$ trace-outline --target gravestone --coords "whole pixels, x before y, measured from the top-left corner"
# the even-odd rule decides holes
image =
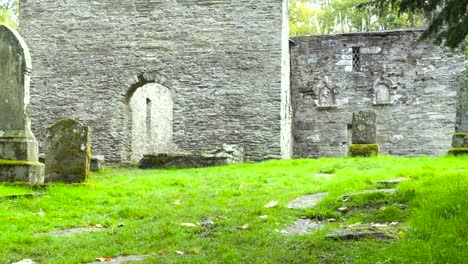
[[[46,172],[45,182],[52,182],[80,183],[85,181],[88,177],[90,169],[90,161],[91,157],[90,144],[90,128],[75,120],[69,119],[64,119],[47,128],[47,144],[45,156]]]
[[[468,155],[468,85],[468,77],[465,75],[462,83],[458,92],[458,99],[457,108],[456,123],[455,127],[456,131],[452,138],[452,147],[449,153],[455,155]]]
[[[376,143],[376,113],[372,111],[360,111],[356,113],[353,113],[352,130],[352,144],[350,148],[350,156],[372,156],[378,154],[378,147]]]
[[[0,181],[14,182],[19,181],[27,181],[31,183],[42,183],[44,180],[44,165],[38,162],[38,145],[34,136],[31,131],[29,93],[30,76],[32,68],[29,50],[21,36],[15,31],[4,25],[0,25]]]

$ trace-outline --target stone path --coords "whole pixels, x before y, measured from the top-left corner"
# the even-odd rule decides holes
[[[315,194],[305,195],[298,198],[288,203],[287,208],[294,209],[303,209],[312,208],[316,206],[320,201],[328,195],[328,193],[317,193]]]
[[[288,235],[303,235],[307,234],[323,229],[326,225],[322,222],[321,222],[305,218],[307,219],[300,219],[298,220],[292,225],[282,232],[283,234]]]
[[[105,228],[91,227],[87,228],[76,228],[61,230],[44,233],[35,234],[34,237],[45,236],[49,235],[50,236],[71,236],[77,234],[86,233],[97,232],[101,231],[106,230]]]
[[[121,256],[113,258],[109,260],[102,261],[98,261],[87,263],[90,264],[99,264],[103,263],[112,264],[116,264],[132,262],[137,261],[141,261],[148,257],[148,255],[129,255],[127,256]]]

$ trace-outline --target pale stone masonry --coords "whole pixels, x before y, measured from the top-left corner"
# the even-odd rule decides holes
[[[59,1],[35,0],[21,2],[21,30],[31,47],[33,62],[36,66],[32,83],[31,98],[35,111],[33,115],[34,129],[42,143],[45,137],[45,128],[58,120],[67,117],[79,120],[93,128],[93,153],[104,155],[107,161],[114,162],[132,160],[132,126],[129,122],[131,113],[127,108],[136,89],[148,83],[156,83],[168,89],[173,96],[172,151],[201,152],[219,147],[223,144],[241,145],[245,148],[246,160],[260,160],[273,157],[289,156],[290,150],[290,129],[281,129],[281,116],[288,116],[288,106],[282,108],[281,104],[288,100],[289,74],[287,16],[287,0],[258,0],[219,1],[215,0],[171,0],[167,1],[145,0]]]
[[[376,141],[382,154],[414,156],[415,155],[445,155],[451,144],[451,137],[455,130],[456,110],[458,84],[457,78],[464,69],[464,55],[462,50],[453,51],[424,42],[418,44],[416,40],[422,31],[410,29],[382,32],[353,33],[336,35],[293,38],[291,48],[291,87],[293,111],[294,157],[346,156],[353,132],[352,119],[353,113],[363,110],[369,110],[376,113]]]
[[[137,0],[69,1],[30,0],[21,2],[21,30],[31,47],[33,62],[37,67],[32,80],[31,102],[34,108],[33,129],[44,149],[45,127],[65,117],[76,119],[93,128],[93,154],[103,155],[108,162],[138,161],[144,154],[154,155],[175,152],[201,153],[228,144],[244,150],[245,161],[257,161],[272,158],[346,156],[351,142],[353,113],[365,110],[376,112],[376,140],[381,154],[402,155],[443,155],[449,150],[455,127],[457,92],[458,88],[457,77],[464,69],[463,51],[452,51],[427,43],[415,43],[422,30],[402,30],[293,38],[288,44],[288,0],[245,0],[229,1],[207,0]]]

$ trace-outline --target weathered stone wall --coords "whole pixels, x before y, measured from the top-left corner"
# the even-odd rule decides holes
[[[404,155],[444,155],[451,146],[451,136],[455,130],[457,87],[457,77],[464,68],[464,56],[462,51],[453,52],[425,42],[419,44],[415,41],[421,32],[417,30],[406,30],[372,33],[356,33],[337,35],[293,38],[294,43],[291,47],[291,86],[293,110],[294,156],[299,157],[342,156],[347,155],[348,147],[351,142],[352,126],[352,113],[362,110],[373,110],[377,115],[377,141],[381,154]]]
[[[93,153],[106,155],[106,161],[121,161],[131,156],[126,152],[130,145],[127,107],[129,91],[147,83],[156,82],[171,90],[174,94],[173,133],[174,151],[201,151],[214,148],[224,143],[245,145],[247,160],[259,160],[271,156],[280,156],[283,145],[283,154],[288,152],[288,129],[281,131],[281,113],[282,93],[285,101],[288,82],[281,77],[289,75],[283,70],[287,63],[287,54],[285,41],[286,0],[243,0],[229,1],[207,0],[170,0],[166,1],[150,0],[92,1],[64,0],[21,0],[21,31],[31,48],[34,68],[32,82],[31,100],[33,107],[33,129],[42,143],[45,135],[45,127],[64,117],[77,119],[93,128]]]

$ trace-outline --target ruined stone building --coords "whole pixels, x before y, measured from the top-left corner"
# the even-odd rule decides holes
[[[225,143],[244,147],[246,160],[255,161],[271,158],[342,156],[347,154],[353,112],[364,109],[377,112],[377,140],[383,154],[406,155],[440,155],[449,149],[455,123],[457,87],[456,77],[464,68],[464,57],[461,51],[454,52],[425,43],[417,44],[418,30],[349,34],[295,38],[289,42],[287,0],[242,0],[230,1],[208,0],[122,0],[118,1],[28,0],[21,2],[21,32],[30,48],[33,62],[31,93],[33,131],[42,144],[46,127],[65,117],[78,119],[93,128],[93,152],[105,156],[108,161],[116,162],[136,160],[146,153],[187,152],[201,152],[215,148]]]

